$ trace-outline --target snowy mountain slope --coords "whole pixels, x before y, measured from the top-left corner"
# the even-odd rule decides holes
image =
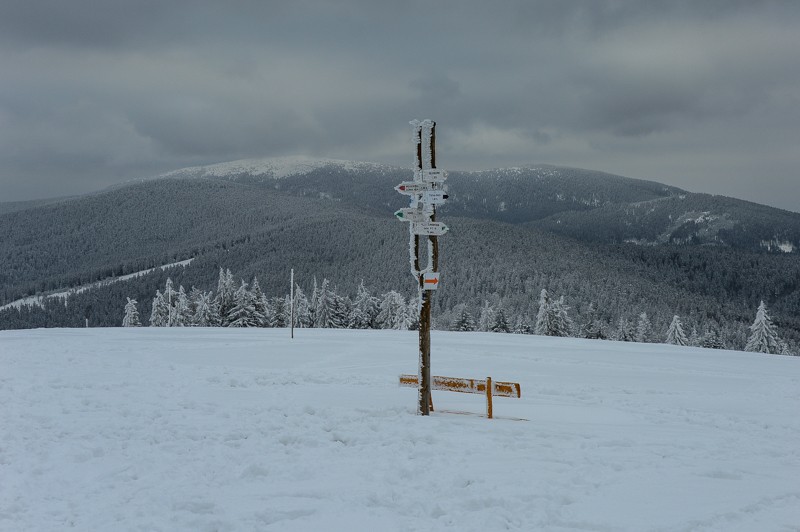
[[[89,284],[73,288],[58,290],[44,294],[23,298],[4,305],[0,306],[0,311],[10,308],[18,308],[24,305],[35,305],[40,307],[44,307],[45,301],[53,299],[60,299],[65,302],[69,297],[102,287],[121,282],[129,281],[148,274],[159,269],[163,271],[179,266],[187,267],[194,259],[189,259],[120,276],[105,279]]]
[[[394,530],[713,531],[794,530],[800,522],[800,459],[796,443],[800,437],[800,359],[676,347],[481,333],[432,333],[433,374],[517,381],[522,385],[522,399],[495,399],[495,421],[483,419],[484,400],[476,395],[434,392],[435,413],[427,419],[414,415],[415,391],[396,386],[398,373],[415,372],[417,336],[412,332],[300,330],[292,341],[285,330],[143,329],[85,329],[0,332],[0,427],[0,529],[5,530],[371,530]]]
[[[585,241],[609,243],[629,242],[653,245],[672,243],[687,245],[714,245],[742,249],[790,252],[800,248],[800,214],[781,210],[727,197],[693,193],[656,182],[624,177],[597,171],[547,165],[532,166],[479,171],[450,170],[450,200],[441,210],[442,214],[474,217],[512,223],[533,223],[539,227]],[[371,163],[300,157],[243,160],[179,170],[164,175],[174,177],[201,177],[249,182],[261,182],[296,195],[332,198],[361,209],[378,210],[397,204],[397,196],[392,187],[409,176],[410,170]]]
[[[258,177],[280,179],[291,176],[304,175],[323,168],[332,168],[354,172],[373,172],[385,166],[375,163],[309,157],[305,156],[286,156],[282,157],[249,159],[226,162],[211,165],[183,168],[163,174],[157,178],[219,178],[232,179],[244,177]]]
[[[511,312],[529,319],[536,314],[536,297],[543,287],[565,296],[579,325],[593,302],[612,331],[621,317],[631,319],[646,310],[657,327],[666,327],[674,314],[689,315],[701,332],[704,325],[729,327],[733,346],[744,343],[734,330],[745,330],[759,301],[765,298],[791,339],[800,341],[800,235],[800,215],[732,199],[691,193],[661,184],[585,170],[542,166],[475,172],[450,172],[450,201],[439,214],[452,230],[442,242],[442,262],[446,277],[437,302],[446,312],[463,303],[476,315],[484,301],[505,305]],[[341,292],[351,294],[363,278],[373,292],[409,289],[406,252],[407,230],[391,214],[408,202],[392,188],[410,177],[410,169],[344,161],[290,158],[242,161],[176,172],[184,176],[155,179],[85,196],[0,214],[0,305],[55,290],[84,285],[195,257],[197,261],[175,281],[207,290],[215,288],[219,268],[224,266],[248,281],[257,275],[263,287],[274,295],[283,295],[289,268],[294,268],[307,291],[314,277],[329,279]],[[156,289],[157,274],[111,289],[101,289],[80,300],[75,310],[95,324],[115,325],[127,296],[149,302]],[[71,325],[61,309],[58,317],[49,312],[32,317],[0,315],[0,327]]]

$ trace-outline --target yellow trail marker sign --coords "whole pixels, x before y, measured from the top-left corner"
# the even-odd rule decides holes
[[[431,389],[441,391],[449,391],[478,394],[485,394],[487,401],[487,417],[491,419],[493,417],[492,406],[492,396],[519,398],[521,397],[521,388],[519,383],[507,382],[493,382],[490,376],[484,380],[446,377],[440,376],[432,376]],[[404,374],[399,377],[401,387],[418,387],[418,375]]]

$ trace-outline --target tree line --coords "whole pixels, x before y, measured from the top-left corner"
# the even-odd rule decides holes
[[[319,284],[315,277],[308,297],[299,284],[294,286],[293,295],[269,296],[262,290],[256,276],[248,283],[243,279],[237,284],[230,269],[220,268],[216,292],[200,290],[194,286],[187,292],[181,284],[176,290],[171,278],[167,278],[163,291],[158,289],[150,304],[149,326],[158,327],[273,327],[383,329],[413,330],[418,327],[418,299],[413,296],[407,299],[394,289],[375,297],[361,281],[354,296],[340,295],[326,278]],[[589,305],[583,323],[576,323],[571,317],[563,296],[554,297],[545,289],[541,289],[538,301],[538,310],[533,321],[521,315],[513,315],[501,304],[494,305],[484,301],[476,320],[466,305],[459,305],[434,323],[435,328],[457,331],[479,331],[612,340],[645,343],[661,343],[717,349],[727,348],[719,329],[713,325],[706,325],[700,333],[695,325],[688,334],[679,315],[674,315],[665,334],[660,334],[654,328],[646,311],[639,313],[635,321],[621,316],[615,327],[603,321],[593,303]],[[793,354],[788,342],[781,339],[763,300],[759,306],[744,351],[789,355]],[[143,325],[136,299],[127,298],[122,321],[123,326],[134,327]]]

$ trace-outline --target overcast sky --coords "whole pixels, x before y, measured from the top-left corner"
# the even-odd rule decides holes
[[[0,202],[89,192],[117,182],[188,166],[245,158],[298,154],[411,165],[409,119],[436,119],[438,166],[453,169],[479,169],[541,163],[580,167],[664,182],[693,191],[725,194],[800,212],[800,2],[796,1],[531,1],[334,1],[322,0],[205,2],[177,0],[2,0],[0,7]]]

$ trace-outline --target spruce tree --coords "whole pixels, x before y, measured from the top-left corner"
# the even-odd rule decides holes
[[[724,345],[721,338],[719,330],[716,328],[712,327],[707,329],[702,338],[700,344],[703,348],[712,349],[724,349]]]
[[[311,315],[309,308],[309,302],[300,286],[296,284],[294,295],[295,328],[307,328],[312,326]]]
[[[257,279],[254,275],[251,285],[251,297],[253,304],[253,316],[257,327],[268,327],[267,314],[267,308],[268,304],[267,299],[260,287]]]
[[[632,326],[627,318],[622,315],[619,319],[617,328],[612,338],[617,341],[628,342],[632,342],[636,340],[636,334]]]
[[[390,291],[383,295],[380,305],[378,319],[383,329],[391,329],[402,330],[407,328],[406,317],[407,319],[406,302],[402,295],[395,291]]]
[[[359,329],[374,328],[378,328],[379,326],[376,321],[379,311],[380,300],[370,294],[370,292],[366,289],[362,280],[358,287],[356,297],[354,303],[353,314],[351,322],[351,327]]]
[[[286,319],[286,301],[284,297],[275,296],[270,301],[271,312],[269,314],[269,320],[270,318],[269,327],[282,328],[287,326]]]
[[[332,292],[329,288],[329,282],[326,277],[321,284],[318,290],[315,290],[316,295],[314,313],[315,327],[320,328],[333,328],[333,317],[332,317],[334,301]]]
[[[551,316],[550,321],[552,328],[548,334],[550,336],[568,337],[572,335],[573,321],[569,318],[568,313],[569,307],[565,304],[563,295],[559,299],[551,304],[550,309]]]
[[[211,292],[201,292],[196,300],[195,307],[195,312],[192,321],[195,326],[202,327],[208,327],[216,325],[218,316],[218,311],[213,306],[213,297]]]
[[[636,328],[635,341],[641,343],[651,342],[652,330],[652,325],[646,312],[642,312],[639,316],[637,326]]]
[[[451,326],[451,330],[456,331],[467,332],[475,330],[476,326],[475,322],[471,314],[467,310],[466,306],[463,306],[461,310],[458,314],[456,318],[453,322]]]
[[[533,329],[530,324],[529,319],[525,316],[517,316],[513,329],[514,334],[533,334]]]
[[[480,313],[479,317],[478,330],[486,332],[489,331],[494,320],[494,310],[488,301],[485,301]]]
[[[493,332],[510,333],[511,329],[504,311],[503,307],[499,304],[495,309],[494,316],[492,322],[490,326],[490,331]]]
[[[141,324],[137,307],[137,302],[135,299],[127,298],[127,302],[124,311],[125,313],[123,318],[122,327],[140,327]]]
[[[582,332],[583,337],[589,339],[605,339],[606,335],[601,321],[598,316],[596,308],[593,302],[591,302],[587,310],[586,324],[584,326]]]
[[[683,346],[688,346],[688,340],[683,330],[679,316],[675,314],[667,332],[666,343],[669,344]]]
[[[150,320],[150,326],[157,327],[163,327],[168,326],[169,314],[169,308],[163,296],[159,290],[157,290],[156,295],[153,299]]]
[[[551,308],[552,304],[550,297],[546,289],[542,289],[540,293],[538,310],[536,320],[534,327],[534,334],[541,335],[549,335],[549,332],[553,330],[552,321],[552,312]]]
[[[217,292],[214,305],[218,310],[218,323],[222,326],[228,326],[232,320],[230,314],[234,304],[234,296],[235,290],[234,285],[233,276],[229,269],[227,271],[220,268]]]
[[[233,306],[229,314],[230,318],[229,323],[229,327],[255,327],[259,325],[255,315],[255,303],[251,292],[247,290],[247,285],[243,279],[240,286],[234,294]]]
[[[172,326],[176,326],[180,327],[187,326],[191,326],[191,316],[192,318],[188,297],[182,285],[181,284],[174,300],[173,321]]]
[[[773,354],[779,354],[781,348],[777,330],[768,312],[765,304],[762,299],[757,310],[755,321],[750,327],[751,332],[749,338],[745,347],[745,351],[750,352]]]

